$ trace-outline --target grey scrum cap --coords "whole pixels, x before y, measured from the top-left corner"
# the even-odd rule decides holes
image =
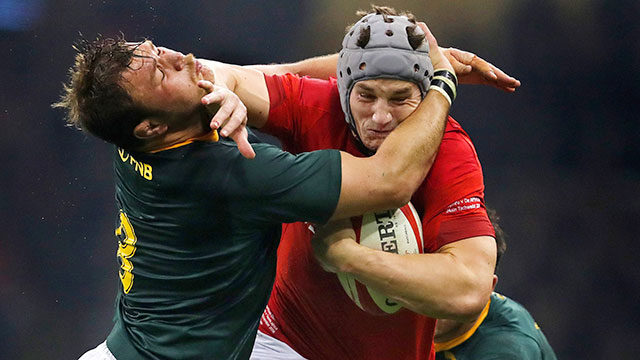
[[[409,81],[417,84],[424,98],[429,86],[434,72],[429,55],[429,46],[426,40],[414,50],[409,42],[407,27],[416,27],[415,34],[425,34],[422,30],[404,16],[369,14],[358,21],[348,32],[343,41],[337,65],[337,82],[342,108],[345,114],[347,122],[360,142],[351,112],[349,102],[350,94],[355,83],[362,80],[385,78]],[[370,33],[370,40],[365,44],[357,45],[360,34],[367,31]]]

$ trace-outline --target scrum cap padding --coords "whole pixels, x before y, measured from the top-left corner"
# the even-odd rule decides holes
[[[349,106],[349,96],[355,83],[362,80],[385,78],[409,81],[417,84],[423,97],[428,90],[433,74],[433,68],[429,55],[429,48],[426,40],[414,50],[411,45],[407,33],[407,27],[415,27],[415,34],[425,34],[422,30],[404,16],[369,14],[358,21],[349,31],[343,41],[343,47],[339,56],[337,68],[337,81],[342,107],[348,123],[355,132],[355,125]],[[357,43],[361,33],[368,31],[370,35],[367,43],[362,46]]]

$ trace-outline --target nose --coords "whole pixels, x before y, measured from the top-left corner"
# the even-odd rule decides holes
[[[175,51],[167,48],[162,47],[158,47],[160,53],[159,55],[160,59],[168,65],[173,67],[177,72],[183,69],[185,65],[185,60],[184,62],[185,55],[180,52]]]
[[[385,125],[392,121],[392,115],[388,106],[382,101],[377,101],[372,118],[372,121],[376,123],[381,125]]]

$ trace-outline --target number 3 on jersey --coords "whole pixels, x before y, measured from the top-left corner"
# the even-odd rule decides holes
[[[125,294],[129,292],[132,287],[134,276],[132,272],[133,268],[133,265],[130,258],[134,256],[136,249],[135,245],[137,240],[134,230],[126,214],[120,211],[120,226],[115,230],[115,234],[119,241],[119,245],[117,253],[121,266],[119,273],[120,279],[122,283],[124,292]]]

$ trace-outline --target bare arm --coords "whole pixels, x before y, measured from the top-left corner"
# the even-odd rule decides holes
[[[268,75],[292,73],[302,76],[307,76],[320,79],[327,79],[330,77],[336,77],[338,54],[330,54],[332,55],[327,55],[315,57],[299,61],[294,63],[284,64],[256,65],[249,66],[249,67],[260,71]]]
[[[472,53],[454,48],[439,48],[447,58],[453,67],[460,84],[475,84],[492,86],[507,92],[513,92],[521,85],[520,81],[502,71],[501,69]],[[285,64],[253,65],[248,67],[258,70],[268,75],[292,73],[301,76],[307,76],[315,78],[324,79],[336,76],[338,54],[332,54],[323,56],[315,57],[293,63]]]
[[[313,241],[314,252],[317,258],[326,270],[351,274],[359,281],[392,298],[412,311],[436,318],[447,318],[463,321],[472,320],[481,312],[487,301],[492,289],[496,253],[495,240],[488,236],[473,237],[448,244],[439,249],[436,253],[428,254],[397,255],[361,246],[355,242],[355,234],[349,221],[339,221],[317,229],[317,234]]]
[[[345,152],[341,152],[342,168],[342,180],[340,197],[332,219],[344,218],[361,214],[369,211],[380,210],[401,206],[407,203],[428,172],[434,160],[443,134],[450,104],[439,92],[431,90],[416,110],[387,137],[374,156],[367,158],[357,158]],[[269,97],[263,74],[255,69],[212,62],[205,62],[213,71],[216,85],[223,86],[236,93],[246,106],[251,125],[259,127],[266,122],[269,109]],[[424,29],[431,49],[430,55],[434,68],[454,70],[438,48],[436,40],[425,25]],[[203,98],[203,103],[208,103],[210,94]]]
[[[407,203],[426,175],[434,161],[443,135],[450,103],[439,93],[432,90],[427,95],[418,108],[391,133],[382,144],[374,156],[366,158],[359,158],[341,151],[342,184],[340,196],[337,207],[331,219],[345,218],[358,215],[369,211],[382,210],[401,206]],[[268,104],[268,96],[266,99],[251,94],[250,101]],[[242,98],[244,92],[240,91],[236,94]],[[264,111],[268,113],[268,105]],[[247,101],[246,94],[243,101]],[[260,116],[261,112],[253,116]]]
[[[401,206],[407,203],[426,175],[434,161],[443,135],[449,108],[449,103],[439,92],[431,90],[416,110],[393,131],[382,144],[374,156],[366,158],[359,158],[341,151],[342,184],[340,196],[337,207],[331,219],[347,218],[370,211],[381,210]],[[227,79],[217,75],[217,84],[223,83],[236,94],[246,105],[249,116],[265,120],[269,109],[269,100],[262,73],[255,70],[249,71],[240,67],[231,67],[226,70],[234,71],[238,70],[244,77],[242,82],[235,83],[235,78]],[[202,81],[202,87],[211,92],[202,99],[206,104],[218,94],[212,84]],[[440,68],[451,67],[442,57],[438,62]],[[233,93],[227,91],[222,93],[228,95]]]
[[[226,88],[238,94],[245,105],[249,116],[242,121],[224,118],[225,114],[219,114],[212,120],[211,125],[214,129],[218,127],[214,121],[223,126],[222,135],[227,136],[225,132],[229,134],[236,140],[237,135],[236,130],[242,130],[246,123],[259,129],[268,121],[269,101],[268,92],[262,74],[270,75],[291,73],[303,76],[325,79],[336,74],[338,54],[332,54],[311,58],[288,64],[255,65],[242,67],[203,59],[199,60],[212,69],[215,75],[215,84]],[[508,92],[513,92],[521,85],[520,81],[510,76],[492,64],[472,53],[454,48],[438,48],[447,59],[457,76],[460,84],[474,84],[489,85]],[[421,22],[417,24],[424,30],[429,31],[425,24]],[[213,98],[205,101],[206,95],[202,103],[214,103]]]

